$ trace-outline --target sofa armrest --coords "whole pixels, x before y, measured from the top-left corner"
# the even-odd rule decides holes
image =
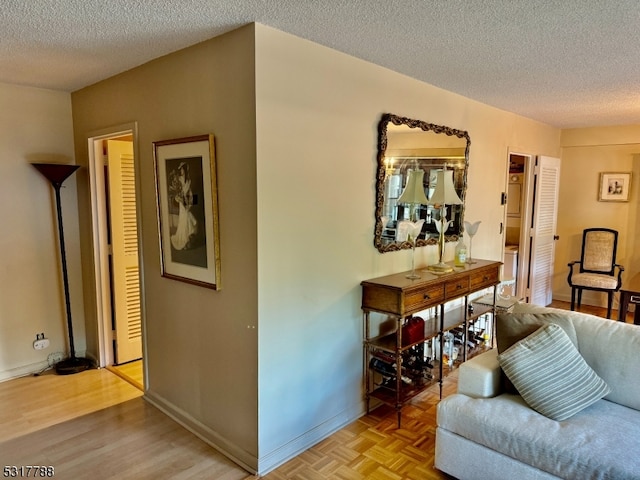
[[[461,364],[459,368],[458,387],[458,393],[460,393],[475,398],[490,398],[496,396],[501,393],[501,369],[498,362],[497,355],[497,349],[492,349],[477,356]]]

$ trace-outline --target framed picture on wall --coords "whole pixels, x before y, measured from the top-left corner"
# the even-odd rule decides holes
[[[220,263],[219,230],[216,168],[214,138],[212,134],[153,142],[154,156],[158,221],[160,235],[161,271],[162,276],[217,290],[220,290]]]
[[[605,202],[628,202],[630,193],[631,181],[632,172],[601,172],[600,176],[598,200]]]

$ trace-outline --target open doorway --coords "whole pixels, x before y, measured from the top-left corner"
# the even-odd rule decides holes
[[[560,158],[523,154],[510,152],[507,186],[507,202],[505,210],[506,223],[505,236],[503,282],[505,293],[516,297],[521,301],[545,306],[551,303],[553,275],[557,221],[557,209],[559,186]]]
[[[503,289],[504,293],[515,297],[522,301],[528,301],[527,282],[529,267],[529,242],[530,208],[529,195],[531,188],[532,167],[533,161],[531,155],[516,153],[509,153],[509,159],[507,191],[505,241],[503,257]]]
[[[93,245],[96,287],[96,297],[99,346],[99,363],[143,390],[145,385],[145,371],[143,359],[143,311],[139,232],[138,194],[136,168],[136,130],[134,124],[108,130],[89,137],[89,161],[92,210]]]

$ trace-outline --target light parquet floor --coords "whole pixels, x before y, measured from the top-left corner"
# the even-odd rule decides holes
[[[434,468],[436,411],[439,400],[439,390],[436,384],[424,392],[403,408],[401,428],[397,429],[396,412],[388,407],[381,407],[351,424],[265,476],[264,480],[307,480],[334,479],[354,480],[358,479],[419,480],[450,479],[454,478]],[[457,388],[457,371],[444,379],[443,397],[455,392]],[[606,309],[583,305],[580,311],[603,317],[607,314]],[[549,306],[569,311],[569,302],[555,301]],[[626,322],[633,323],[633,314],[628,314]],[[614,312],[613,319],[618,317]]]
[[[105,369],[83,372],[76,375],[60,376],[50,373],[37,377],[26,377],[0,383],[0,465],[55,465],[56,479],[192,479],[249,480],[257,478],[247,473],[142,399],[142,391]],[[383,406],[362,417],[263,477],[267,480],[364,479],[383,480],[415,480],[452,479],[433,467],[437,405],[439,401],[439,387],[435,385],[418,396],[402,410],[402,428],[397,428],[397,418],[394,409]],[[455,372],[444,380],[443,397],[456,391],[457,376]],[[604,317],[603,309],[583,306],[582,311]],[[555,302],[550,306],[568,309],[567,302]]]
[[[141,391],[106,369],[92,370],[69,376],[60,376],[50,373],[37,377],[25,377],[0,384],[0,462],[4,465],[54,465],[57,479],[186,479],[205,478],[229,480],[250,480],[256,478],[228,460],[202,441],[143,400]],[[435,437],[435,409],[439,399],[438,386],[434,385],[415,399],[402,410],[402,428],[397,428],[397,416],[393,409],[383,406],[349,425],[265,476],[267,480],[292,479],[306,480],[321,479],[444,479],[451,478],[433,469],[433,457]],[[444,395],[454,392],[456,387],[456,373],[444,380]]]
[[[435,444],[436,410],[439,399],[439,387],[435,384],[403,408],[401,428],[398,428],[395,410],[386,406],[382,406],[342,429],[265,476],[264,480],[299,480],[332,479],[355,480],[359,479],[412,480],[453,479],[433,467]],[[454,372],[443,381],[443,397],[455,392],[457,384],[457,372]]]

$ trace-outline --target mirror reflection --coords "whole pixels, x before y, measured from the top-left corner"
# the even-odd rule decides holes
[[[430,205],[424,200],[432,198],[437,182],[437,172],[445,169],[452,172],[454,188],[463,204],[446,206],[446,219],[451,221],[445,235],[446,241],[457,241],[463,230],[464,203],[466,190],[470,138],[467,132],[389,114],[384,114],[379,125],[378,161],[376,192],[376,220],[374,244],[380,252],[411,248],[414,237],[417,233],[416,246],[437,244],[439,235],[435,224],[440,218],[440,205]],[[412,222],[424,220],[419,232],[412,233]]]

